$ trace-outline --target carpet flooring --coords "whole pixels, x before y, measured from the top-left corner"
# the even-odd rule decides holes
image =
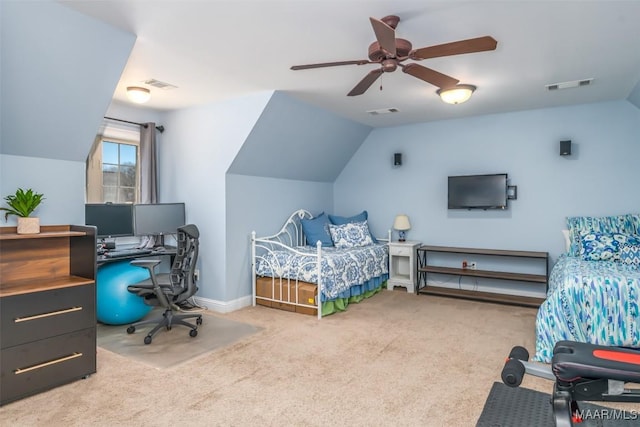
[[[132,334],[126,334],[127,325],[112,326],[99,323],[97,329],[97,346],[142,363],[153,368],[164,369],[175,367],[216,350],[230,345],[258,331],[262,328],[245,323],[235,321],[217,316],[209,312],[203,311],[203,324],[198,327],[198,334],[195,338],[189,336],[189,328],[178,325],[173,327],[170,331],[161,330],[155,335],[151,344],[145,345],[143,341],[147,333],[154,325],[142,325]],[[156,316],[162,313],[154,309],[148,316]]]
[[[535,309],[407,293],[403,291],[383,291],[360,303],[349,305],[347,311],[318,320],[314,317],[260,306],[248,307],[225,314],[211,314],[206,317],[197,338],[191,338],[183,327],[161,332],[146,349],[142,343],[144,332],[127,337],[125,328],[118,328],[118,340],[134,339],[133,344],[144,351],[159,350],[164,340],[177,339],[185,351],[194,351],[193,345],[221,319],[252,325],[261,329],[239,340],[168,369],[154,369],[130,357],[97,347],[97,372],[85,380],[76,381],[0,407],[0,426],[23,427],[176,427],[276,427],[289,426],[312,427],[337,426],[362,427],[471,427],[476,425],[493,383],[498,381],[506,357],[514,345],[521,345],[531,352],[535,349]],[[527,375],[520,388],[550,393],[551,381]],[[638,404],[620,404],[620,408],[638,411]],[[538,427],[523,422],[519,427]]]

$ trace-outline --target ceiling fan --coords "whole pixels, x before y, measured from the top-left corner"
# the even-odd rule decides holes
[[[377,40],[368,47],[368,59],[291,66],[291,70],[300,70],[335,66],[348,65],[381,64],[380,68],[371,71],[349,92],[347,96],[355,96],[363,94],[384,72],[394,72],[399,66],[404,72],[442,89],[454,87],[458,84],[459,80],[434,70],[415,63],[402,64],[407,60],[422,60],[431,58],[486,51],[495,50],[498,42],[491,37],[487,36],[463,40],[417,49],[412,49],[412,44],[407,40],[395,37],[395,29],[400,20],[399,16],[391,15],[381,19],[369,18]]]

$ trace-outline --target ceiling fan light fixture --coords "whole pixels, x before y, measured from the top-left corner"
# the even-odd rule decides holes
[[[142,87],[135,86],[127,87],[127,96],[131,102],[142,104],[149,101],[151,97],[150,90],[146,88]]]
[[[460,104],[465,102],[470,99],[471,96],[476,89],[476,87],[472,85],[464,84],[460,84],[453,87],[444,89],[438,89],[436,92],[440,97],[443,102],[450,104]]]

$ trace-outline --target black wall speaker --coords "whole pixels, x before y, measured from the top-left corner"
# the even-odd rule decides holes
[[[565,141],[560,141],[560,155],[562,156],[566,156],[571,155],[571,140],[563,140]]]
[[[394,153],[394,166],[401,166],[402,164],[402,153]]]

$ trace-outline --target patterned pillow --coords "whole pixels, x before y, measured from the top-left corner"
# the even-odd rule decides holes
[[[338,225],[343,225],[349,223],[367,221],[368,219],[368,213],[365,209],[362,212],[356,215],[349,217],[336,216],[329,214],[328,216],[331,224]],[[379,242],[372,233],[371,238],[374,244]]]
[[[361,222],[354,222],[341,225],[337,225],[329,224],[329,231],[334,244],[336,248],[348,248],[365,246],[373,244],[367,222],[366,220]]]
[[[634,267],[640,269],[640,245],[636,245],[626,244],[621,248],[620,253],[620,261],[624,264],[626,264]]]
[[[625,214],[625,215],[598,217],[567,217],[566,222],[570,237],[571,245],[569,252],[569,256],[576,256],[580,255],[581,249],[581,234],[590,232],[599,233],[612,233],[637,234],[637,230],[639,218],[637,214]]]
[[[635,227],[635,234],[639,236],[640,236],[640,214],[629,214],[631,215],[627,215],[632,226]]]
[[[620,233],[612,233],[584,232],[580,234],[581,242],[580,255],[584,260],[593,261],[620,261],[620,249],[626,245],[640,245],[640,239],[632,235]]]

